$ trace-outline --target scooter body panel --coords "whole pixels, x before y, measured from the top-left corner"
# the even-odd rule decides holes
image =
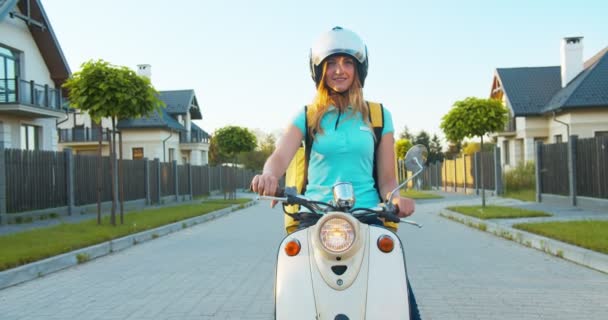
[[[317,319],[316,308],[314,297],[313,288],[311,285],[311,266],[308,241],[308,229],[297,231],[287,236],[280,245],[278,253],[275,286],[275,315],[276,319],[285,319],[304,320]],[[301,250],[298,255],[291,257],[285,253],[285,245],[293,239],[299,240],[301,246]]]
[[[371,248],[369,258],[369,275],[367,297],[366,319],[409,319],[409,302],[407,289],[405,261],[403,256],[402,243],[396,234],[384,228],[371,226],[370,231],[369,244]],[[394,240],[395,245],[393,250],[389,253],[380,252],[376,243],[378,238],[383,235],[390,235]]]
[[[281,244],[278,255],[275,293],[276,297],[276,319],[336,319],[336,315],[343,315],[351,319],[409,319],[409,309],[405,266],[401,242],[395,234],[385,228],[360,224],[358,236],[364,240],[358,252],[346,259],[337,260],[325,256],[321,248],[316,248],[311,238],[318,236],[315,226],[294,233],[285,238]],[[378,248],[377,241],[381,235],[389,235],[394,239],[395,245],[394,249],[388,253],[381,252]],[[297,239],[301,244],[301,251],[297,256],[289,257],[284,253],[284,245],[292,239]],[[338,275],[330,267],[334,265],[344,265],[347,271],[342,275]]]

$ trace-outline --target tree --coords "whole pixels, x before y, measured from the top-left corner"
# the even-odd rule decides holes
[[[239,162],[243,164],[246,168],[257,171],[261,171],[265,162],[270,155],[274,152],[276,143],[276,138],[271,134],[267,134],[259,143],[258,147],[253,151],[240,154],[239,158]]]
[[[429,148],[430,144],[430,137],[428,133],[426,131],[422,130],[415,136],[415,137],[413,140],[413,144],[416,145],[421,144]]]
[[[403,138],[401,138],[395,142],[395,154],[397,159],[404,159],[407,152],[413,145],[411,141],[407,139]]]
[[[210,139],[209,154],[209,161],[210,165],[215,166],[220,165],[229,161],[229,157],[226,155],[220,152],[218,145],[214,136],[213,135]]]
[[[71,106],[87,112],[95,123],[100,123],[102,118],[111,118],[113,139],[110,147],[111,151],[110,161],[112,174],[112,207],[111,224],[115,225],[116,197],[115,182],[116,170],[113,165],[116,159],[116,121],[122,119],[145,116],[156,110],[160,109],[164,104],[158,97],[158,93],[147,78],[138,76],[134,71],[126,67],[115,66],[103,60],[91,60],[81,65],[81,70],[75,73],[64,83],[64,87],[69,91],[68,98]],[[124,223],[122,197],[121,195],[121,223]],[[100,223],[100,207],[98,203],[98,223]],[[101,125],[99,137],[101,142]],[[122,159],[122,142],[120,147]]]
[[[217,130],[213,136],[214,141],[217,145],[219,154],[222,154],[228,156],[228,158],[236,161],[236,156],[242,152],[249,152],[254,150],[257,144],[255,135],[246,128],[235,126],[227,126]]]
[[[501,101],[494,99],[483,99],[472,97],[455,102],[453,107],[443,118],[440,126],[448,140],[454,142],[461,141],[465,138],[470,138],[476,136],[481,138],[481,148],[483,151],[483,136],[489,133],[498,131],[504,128],[507,118],[508,113],[507,109],[503,106]],[[482,206],[485,207],[485,193],[482,186]],[[481,170],[481,179],[483,182],[483,170]],[[483,161],[481,165],[483,169]]]
[[[433,136],[431,140],[429,145],[429,149],[428,162],[431,163],[435,163],[439,161],[443,161],[444,157],[442,151],[442,147],[441,142],[436,134],[433,134]]]
[[[407,126],[408,125],[405,125],[402,132],[399,134],[399,138],[402,139],[406,139],[410,141],[412,141],[414,137]]]

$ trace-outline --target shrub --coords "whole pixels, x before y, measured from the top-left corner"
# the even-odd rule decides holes
[[[533,161],[529,161],[525,163],[521,162],[513,169],[505,173],[505,182],[506,190],[510,191],[514,191],[531,189],[535,189],[535,165]]]

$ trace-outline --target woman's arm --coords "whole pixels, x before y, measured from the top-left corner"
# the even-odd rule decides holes
[[[398,186],[395,169],[396,164],[395,163],[394,140],[393,133],[390,132],[383,135],[379,144],[376,156],[378,179],[378,185],[381,196],[382,194],[386,198],[390,192]],[[405,217],[411,215],[414,211],[414,202],[412,199],[401,197],[397,194],[393,199],[393,203],[399,206],[399,217]]]
[[[251,186],[254,192],[256,192],[261,195],[274,195],[278,185],[278,181],[285,173],[291,160],[300,146],[303,136],[302,132],[294,125],[290,125],[279,142],[276,149],[270,156],[265,163],[262,174],[255,176],[252,181]]]

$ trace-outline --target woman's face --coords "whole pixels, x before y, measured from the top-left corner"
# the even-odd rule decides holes
[[[332,56],[327,59],[325,63],[327,64],[326,68],[325,83],[328,87],[337,92],[341,93],[347,91],[351,86],[354,80],[356,63],[355,63],[354,59],[348,56],[343,56],[340,55],[336,56]]]

